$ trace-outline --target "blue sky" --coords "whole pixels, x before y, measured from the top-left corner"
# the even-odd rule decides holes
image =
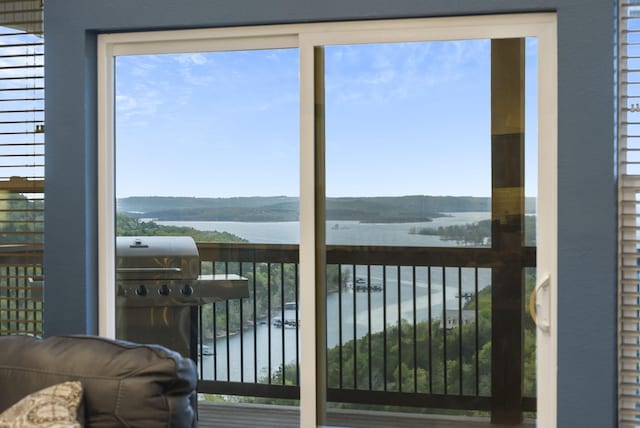
[[[214,197],[283,195],[299,195],[299,108],[298,51],[294,49],[117,57],[116,66],[116,196],[181,196]],[[327,196],[378,196],[416,194],[490,196],[490,41],[479,40],[393,44],[330,46],[325,48]],[[536,40],[527,42],[527,195],[535,195],[536,59]]]

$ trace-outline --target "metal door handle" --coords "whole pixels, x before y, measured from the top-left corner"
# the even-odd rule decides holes
[[[549,332],[550,326],[548,317],[546,317],[542,320],[538,320],[538,307],[542,305],[537,305],[537,297],[540,291],[544,288],[549,288],[550,284],[550,278],[547,274],[536,286],[530,296],[529,301],[529,312],[532,319],[538,328],[544,332]],[[549,310],[548,306],[548,302],[545,302],[543,309],[547,311]]]

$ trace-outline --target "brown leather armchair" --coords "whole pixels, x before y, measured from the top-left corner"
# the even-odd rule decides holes
[[[158,345],[143,345],[92,336],[62,336],[39,339],[27,336],[1,336],[0,341],[0,413],[27,395],[52,385],[71,380],[81,380],[84,397],[84,424],[88,427],[111,427],[118,426],[141,427],[196,427],[195,399],[197,379],[197,373],[193,362],[177,353]]]

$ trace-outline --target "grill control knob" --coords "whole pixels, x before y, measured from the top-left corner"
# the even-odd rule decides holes
[[[158,292],[159,294],[163,296],[167,296],[170,294],[171,290],[167,284],[162,284],[159,289]]]
[[[141,296],[146,296],[148,293],[147,287],[145,285],[141,285],[137,287],[135,291],[136,295]]]
[[[193,290],[194,291],[192,286],[188,284],[186,284],[181,290],[181,294],[184,296],[190,296],[193,294]]]

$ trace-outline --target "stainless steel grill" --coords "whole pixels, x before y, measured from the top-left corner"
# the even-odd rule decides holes
[[[175,237],[156,236],[152,237],[117,237],[116,262],[119,301],[125,306],[195,306],[222,300],[248,297],[247,280],[237,275],[199,275],[200,269],[199,253],[192,237]]]
[[[116,248],[117,314],[117,338],[143,343],[159,343],[195,359],[197,339],[197,314],[198,306],[217,301],[248,297],[248,279],[235,275],[200,275],[200,260],[197,247],[192,237],[154,236],[152,237],[117,237]]]

